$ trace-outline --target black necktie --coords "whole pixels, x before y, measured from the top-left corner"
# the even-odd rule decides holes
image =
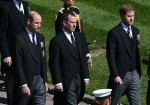
[[[71,33],[70,37],[71,35],[71,41],[73,46],[76,47],[75,41],[73,35]]]
[[[35,34],[33,32],[32,37],[32,42],[35,46],[36,45],[35,40]]]
[[[19,10],[23,15],[23,10],[21,8],[21,1],[19,4]]]

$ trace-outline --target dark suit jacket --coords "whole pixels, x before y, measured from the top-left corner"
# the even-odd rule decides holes
[[[107,45],[106,49],[107,59],[109,67],[110,72],[110,76],[108,84],[108,87],[111,88],[115,85],[114,84],[113,78],[117,76],[119,76],[123,79],[127,71],[131,69],[130,66],[131,53],[131,49],[130,49],[128,41],[126,32],[125,31],[122,27],[120,23],[119,25],[118,25],[109,31],[107,38]],[[133,37],[134,42],[135,40],[136,46],[136,69],[140,77],[142,74],[140,60],[140,51],[139,47],[140,47],[139,35],[139,31],[136,27],[132,26],[131,26],[134,39]]]
[[[30,87],[33,81],[34,76],[36,72],[36,66],[35,68],[37,61],[37,57],[36,57],[34,49],[31,41],[27,33],[22,33],[18,35],[16,39],[16,57],[17,69],[19,76],[19,80],[20,86],[24,84],[28,84],[29,88]],[[41,71],[41,75],[46,83],[47,81],[47,73],[46,58],[45,45],[45,41],[43,35],[39,33],[36,33],[37,40],[37,44],[40,50],[41,66],[42,66]]]
[[[17,8],[14,4],[13,1],[7,1],[9,2],[5,2],[5,6],[3,6],[1,13],[2,13],[1,17],[2,19],[1,26],[3,27],[0,27],[0,42],[2,58],[3,60],[6,57],[11,56],[12,60],[12,62],[13,62],[11,67],[9,67],[2,63],[1,67],[3,72],[5,72],[10,69],[14,69],[15,67],[15,60],[16,62],[15,57],[15,37],[19,34],[23,32],[26,32],[25,18],[24,18],[28,13],[29,12],[28,7],[28,3],[25,1],[23,1],[24,11],[24,17],[23,15]],[[12,70],[12,72],[15,72],[15,70]]]
[[[3,7],[5,7],[5,2],[4,1],[0,1],[0,30],[3,26],[2,25],[3,17],[2,19],[3,11]],[[0,46],[0,53],[1,51],[1,44]],[[1,35],[3,33],[0,33],[0,37]]]
[[[2,12],[2,21],[1,25],[4,26],[0,28],[0,42],[2,53],[2,57],[4,58],[10,56],[14,57],[14,49],[15,37],[19,34],[26,31],[25,28],[26,27],[25,22],[25,18],[23,17],[26,16],[27,15],[29,11],[28,9],[28,5],[26,1],[23,1],[24,11],[24,16],[23,15],[17,8],[14,4],[13,1],[9,1],[4,4],[6,4],[3,8],[1,12]]]
[[[76,57],[76,53],[75,49],[68,39],[67,38],[63,32],[54,37],[51,41],[49,47],[49,65],[52,79],[53,83],[53,84],[62,83],[64,88],[64,91],[66,91],[68,90],[72,80],[73,80],[74,75],[76,71],[76,70],[80,70],[82,81],[83,83],[83,79],[88,78],[89,78],[89,74],[87,62],[86,57],[84,42],[82,41],[83,39],[82,35],[75,33],[74,34],[77,45],[78,50],[79,54],[79,60],[77,56]],[[80,66],[78,66],[78,62],[80,62]]]

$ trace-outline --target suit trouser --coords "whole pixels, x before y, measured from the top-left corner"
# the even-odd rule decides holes
[[[54,93],[54,99],[53,97],[54,101],[54,105],[77,105],[77,102],[81,92],[81,79],[80,75],[78,75],[74,77],[68,90],[66,91],[68,92],[62,92],[55,90]]]
[[[75,76],[71,83],[70,87],[67,94],[67,104],[65,105],[77,105],[77,102],[81,92],[81,78],[79,74],[76,76]]]
[[[150,105],[150,76],[148,82],[147,92],[146,103],[148,105]]]
[[[19,104],[17,105],[46,105],[46,91],[45,84],[42,77],[40,76],[42,75],[35,75],[34,78],[32,85],[30,88],[31,95],[29,96],[21,94],[21,98]]]
[[[132,70],[134,71],[128,71],[125,76],[123,80],[123,84],[121,85],[119,85],[113,90],[111,98],[111,105],[117,105],[118,102],[120,98],[123,94],[124,93],[126,94],[130,105],[141,105],[141,88],[140,83],[139,76],[136,70]]]
[[[8,105],[16,105],[16,103],[18,99],[17,98],[17,94],[18,84],[16,80],[16,74],[13,72],[11,72],[15,69],[9,69],[11,70],[6,70],[6,85],[7,95]]]

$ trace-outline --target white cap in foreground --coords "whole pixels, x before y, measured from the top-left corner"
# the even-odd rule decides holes
[[[112,90],[113,89],[100,89],[93,91],[94,96],[97,97],[106,97],[110,95]]]

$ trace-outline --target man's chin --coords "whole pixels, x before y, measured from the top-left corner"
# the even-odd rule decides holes
[[[75,32],[75,29],[73,29],[72,32]]]

